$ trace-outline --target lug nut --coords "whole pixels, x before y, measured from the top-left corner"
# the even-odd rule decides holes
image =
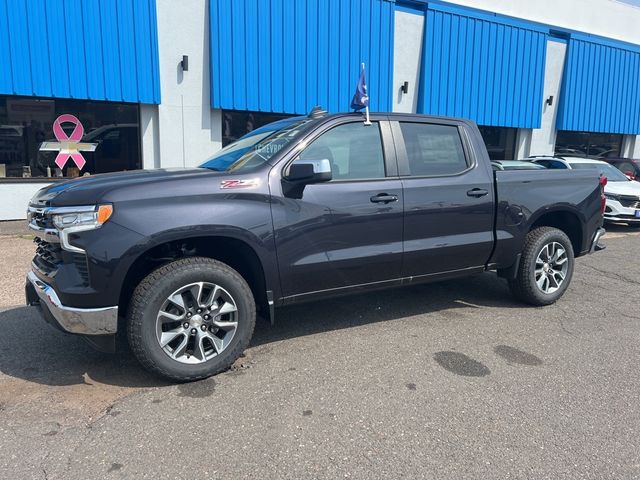
[[[205,320],[209,320],[211,318],[210,315],[206,314],[208,315],[204,315],[204,318]]]
[[[198,308],[197,311],[197,313],[201,313],[202,311],[202,309]]]
[[[192,328],[191,330],[191,334],[194,335],[197,333],[197,329],[196,328]]]
[[[187,329],[188,327],[189,329],[189,324],[190,323],[186,322],[183,324],[183,328]]]
[[[202,331],[206,331],[207,328],[206,325],[201,325],[201,329]]]
[[[188,311],[186,315],[187,317],[188,318],[189,318],[193,315],[189,312]]]

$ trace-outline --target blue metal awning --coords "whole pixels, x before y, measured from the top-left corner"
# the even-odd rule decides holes
[[[572,34],[569,40],[562,85],[557,121],[557,129],[562,130],[627,134],[640,134],[640,48],[620,42],[607,42],[600,38],[594,38],[587,35]]]
[[[426,19],[418,107],[420,113],[469,118],[482,125],[527,128],[536,128],[540,127],[546,52],[547,32],[534,24],[461,7],[429,3],[426,7]]]
[[[155,0],[98,0],[94,1],[66,0],[0,0],[0,43],[3,47],[3,60],[0,64],[0,94],[6,94],[160,104],[156,8]]]
[[[391,109],[391,86],[393,70],[393,3],[383,0],[210,0],[211,41],[211,106],[215,108],[301,114],[306,113],[315,105],[321,105],[331,111],[348,111],[359,74],[361,61],[366,63],[371,110],[386,111]]]

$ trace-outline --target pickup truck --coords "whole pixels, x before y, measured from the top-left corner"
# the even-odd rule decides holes
[[[289,118],[261,127],[222,149],[198,168],[144,170],[84,177],[42,188],[32,199],[27,210],[37,249],[26,283],[27,304],[38,306],[46,320],[66,332],[81,335],[102,350],[114,350],[116,334],[126,334],[127,343],[144,367],[176,382],[205,378],[227,369],[250,343],[258,313],[274,322],[276,307],[368,290],[449,279],[493,270],[508,282],[515,297],[529,305],[550,305],[564,294],[572,278],[575,258],[600,249],[604,209],[603,182],[596,170],[574,171],[523,170],[494,171],[476,124],[460,119],[402,114],[373,114],[369,125],[357,114],[331,114],[315,109],[308,116]]]

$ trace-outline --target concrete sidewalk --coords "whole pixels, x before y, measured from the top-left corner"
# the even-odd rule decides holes
[[[27,224],[26,220],[16,220],[14,221],[0,221],[0,236],[5,236],[9,235],[13,236],[18,235],[26,235],[30,234]]]

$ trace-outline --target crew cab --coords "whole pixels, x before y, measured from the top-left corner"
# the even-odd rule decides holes
[[[597,170],[571,171],[527,170],[494,171],[476,124],[462,119],[403,114],[372,114],[370,125],[357,114],[328,114],[316,108],[308,116],[285,119],[255,130],[213,155],[198,168],[145,170],[84,177],[43,188],[33,197],[29,206],[29,224],[36,237],[37,251],[26,284],[27,303],[40,307],[46,320],[65,331],[81,335],[102,349],[113,349],[115,335],[123,332],[139,361],[151,371],[179,382],[203,378],[227,369],[250,343],[258,311],[274,322],[277,307],[368,290],[442,280],[492,271],[508,281],[514,295],[525,303],[538,306],[553,304],[564,294],[572,278],[575,258],[598,250],[603,230],[604,193]]]

